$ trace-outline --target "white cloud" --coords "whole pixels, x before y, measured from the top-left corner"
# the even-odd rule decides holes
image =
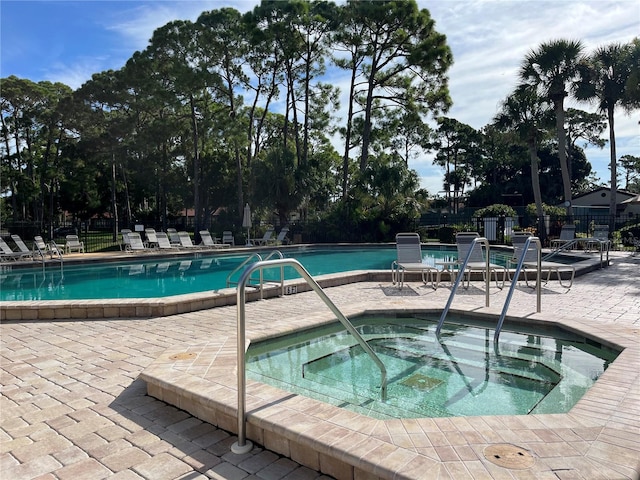
[[[640,31],[640,5],[634,0],[602,1],[566,0],[562,1],[468,0],[435,1],[418,0],[419,7],[428,9],[436,23],[436,31],[445,34],[454,56],[454,64],[449,72],[451,96],[455,104],[447,115],[478,129],[489,123],[498,111],[500,104],[518,83],[518,71],[526,54],[543,43],[555,39],[564,38],[581,40],[588,51],[611,42],[630,42]],[[616,128],[618,156],[629,154],[640,155],[640,137],[638,133],[638,115],[629,118],[620,112],[616,117]],[[587,155],[598,175],[605,181],[609,175],[607,170],[609,150],[587,149]],[[432,169],[427,170],[424,161],[413,164],[422,177],[424,186],[433,191],[428,185],[442,185],[442,171],[432,178]],[[593,112],[595,107],[579,103],[578,107]]]

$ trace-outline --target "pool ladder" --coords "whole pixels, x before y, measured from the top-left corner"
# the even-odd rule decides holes
[[[499,337],[503,323],[521,271],[523,267],[525,257],[530,245],[535,242],[537,254],[537,275],[536,279],[537,307],[536,311],[539,313],[541,309],[541,243],[538,237],[528,237],[524,244],[521,256],[517,264],[512,282],[494,333],[494,343],[498,342]],[[485,299],[485,306],[489,308],[490,300],[489,291],[490,287],[489,250],[489,243],[487,239],[483,237],[479,237],[474,239],[465,259],[460,268],[446,305],[441,315],[435,332],[437,337],[440,337],[440,332],[447,314],[449,310],[458,287],[464,276],[465,270],[475,247],[475,243],[482,243],[486,250]]]
[[[254,253],[248,257],[227,276],[226,283],[227,288],[240,284],[238,282],[233,282],[232,277],[238,273],[249,264],[257,262],[269,260],[275,257],[283,260],[284,256],[279,250],[273,250],[264,260],[259,253]],[[260,268],[258,283],[257,285],[248,284],[260,289],[260,299],[263,300],[264,283],[263,270]],[[281,295],[284,296],[284,265],[280,269],[280,282]]]
[[[348,331],[353,335],[360,345],[371,358],[380,370],[381,378],[381,399],[386,401],[387,383],[387,372],[383,363],[364,339],[351,323],[330,299],[301,263],[294,259],[279,258],[281,259],[259,261],[247,266],[238,280],[237,295],[237,363],[238,407],[237,411],[238,431],[238,441],[231,446],[231,452],[238,454],[248,453],[253,447],[252,443],[246,439],[246,394],[245,335],[246,331],[245,326],[246,315],[245,310],[246,295],[245,288],[253,272],[267,268],[290,266],[296,270],[323,301]]]

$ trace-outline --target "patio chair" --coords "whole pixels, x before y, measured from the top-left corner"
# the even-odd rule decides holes
[[[149,248],[158,248],[157,232],[156,232],[154,228],[145,228],[145,234],[146,240],[145,245]]]
[[[287,237],[287,236],[289,232],[289,228],[287,227],[283,227],[280,231],[276,239],[268,242],[269,245],[277,245],[288,244],[291,242],[290,241]]]
[[[421,272],[423,284],[427,285],[427,275],[434,291],[437,287],[433,277],[434,273],[439,274],[435,265],[430,265],[423,263],[422,258],[421,243],[419,234],[415,233],[398,233],[396,236],[396,245],[397,259],[392,262],[391,267],[393,284],[398,284],[400,290],[403,288],[405,272]]]
[[[129,251],[130,249],[130,242],[128,236],[132,231],[129,229],[122,229],[121,232],[121,237],[120,250],[123,251]]]
[[[177,246],[181,246],[181,241],[177,231],[175,228],[167,228],[167,232],[166,232],[172,245]]]
[[[33,257],[31,252],[26,253],[21,251],[17,252],[12,249],[5,241],[1,236],[0,239],[0,260],[4,261],[6,260],[11,261],[15,261]]]
[[[253,241],[254,245],[258,246],[261,245],[268,245],[272,240],[273,235],[274,233],[274,229],[270,227],[266,231],[261,239],[254,239]]]
[[[610,249],[611,245],[611,241],[609,238],[609,229],[608,225],[595,225],[593,234],[592,238],[596,240],[590,240],[587,242],[586,249],[588,251],[606,251]]]
[[[184,231],[179,231],[181,232],[177,232],[178,238],[180,239],[180,243],[179,248],[187,250],[198,250],[203,248],[202,246],[194,244],[188,232]]]
[[[459,269],[472,248],[472,252],[463,274],[467,274],[467,288],[469,288],[472,272],[482,272],[484,279],[493,272],[497,288],[502,289],[504,285],[507,275],[507,268],[504,266],[489,262],[489,271],[487,271],[486,255],[489,255],[489,251],[484,252],[483,246],[478,243],[474,243],[475,238],[481,238],[477,232],[461,232],[456,234],[456,243],[458,254],[457,264]],[[502,270],[502,284],[498,284],[498,272]],[[464,275],[463,277],[463,288],[464,286]]]
[[[526,285],[529,286],[527,271],[537,271],[537,251],[535,246],[530,245],[526,252],[524,252],[524,246],[527,239],[531,234],[526,232],[514,232],[512,239],[512,243],[514,250],[514,257],[509,262],[517,264],[523,254],[525,255],[522,269]],[[547,261],[541,261],[541,273],[547,272],[547,277],[544,281],[545,285],[550,279],[552,272],[555,272],[560,285],[567,289],[571,288],[575,274],[575,268],[573,265]],[[568,285],[563,285],[562,272],[568,273],[570,277]]]
[[[34,258],[32,250],[26,245],[19,235],[14,234],[10,236],[18,248],[18,251],[23,254],[24,254],[25,258],[29,257],[30,258]]]
[[[232,246],[235,246],[235,242],[234,237],[231,231],[223,231],[222,243],[225,244]]]
[[[48,254],[52,258],[55,256],[62,259],[62,251],[58,248],[57,244],[53,241],[47,244],[44,240],[42,236],[34,236],[34,243],[33,254],[37,254],[39,256],[43,259]]]
[[[157,247],[161,250],[178,250],[178,247],[170,242],[168,235],[164,232],[156,232]]]
[[[573,241],[575,237],[575,225],[563,225],[561,229],[560,238],[551,240],[551,248],[556,249],[560,249],[565,245]]]
[[[128,251],[132,253],[148,252],[151,250],[145,246],[143,242],[139,233],[137,232],[132,232],[127,235],[129,242],[129,249]]]
[[[66,235],[66,242],[64,248],[66,253],[71,253],[75,251],[81,253],[85,253],[84,242],[80,241],[78,235]]]
[[[199,232],[201,239],[200,246],[206,248],[227,248],[231,246],[228,244],[218,243],[217,238],[212,237],[210,232],[207,230],[203,230]]]

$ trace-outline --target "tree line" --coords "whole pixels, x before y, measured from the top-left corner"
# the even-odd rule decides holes
[[[556,202],[585,186],[591,170],[579,141],[604,145],[600,137],[616,106],[638,108],[638,41],[618,46],[626,80],[612,101],[596,56],[584,57],[578,41],[572,58],[544,54],[545,44],[524,60],[521,86],[506,100],[496,120],[479,131],[445,116],[451,105],[447,72],[453,61],[451,50],[426,9],[419,9],[414,1],[352,1],[339,5],[326,1],[264,1],[244,15],[229,7],[205,12],[195,21],[173,21],[156,30],[145,50],[135,52],[122,68],[98,73],[75,91],[63,84],[8,77],[1,80],[2,142],[2,217],[51,225],[63,210],[82,220],[107,214],[121,224],[137,221],[161,226],[189,206],[195,210],[195,231],[209,227],[213,215],[239,225],[244,204],[249,201],[257,217],[286,224],[292,211],[307,219],[338,219],[365,223],[383,234],[391,224],[401,226],[429,207],[431,200],[408,161],[431,150],[444,171],[443,190],[455,200],[464,196],[467,203],[485,205],[500,200],[500,195],[520,192],[524,201]],[[564,109],[563,100],[570,92],[578,98],[596,98],[601,111],[609,116]],[[634,156],[624,164],[632,185],[639,168]],[[347,105],[339,105],[339,83],[348,88]],[[554,113],[556,136],[549,121]],[[609,139],[615,157],[615,137]]]

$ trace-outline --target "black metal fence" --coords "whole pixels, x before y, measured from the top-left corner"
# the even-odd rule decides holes
[[[626,235],[640,238],[640,219],[635,219],[625,222],[612,222],[610,215],[589,215],[573,216],[571,220],[561,217],[545,217],[541,219],[524,215],[513,217],[480,218],[467,214],[445,214],[431,213],[413,221],[376,223],[346,221],[340,222],[292,222],[289,226],[288,240],[293,243],[337,243],[394,242],[395,234],[401,231],[418,231],[424,240],[437,240],[444,243],[454,243],[456,231],[477,231],[495,244],[509,244],[512,231],[529,231],[543,239],[545,245],[559,236],[562,225],[570,221],[576,226],[576,237],[591,237],[595,225],[615,225],[610,230],[610,237],[614,245],[624,246]],[[37,234],[46,240],[64,244],[66,235],[77,234],[84,243],[86,252],[119,250],[122,236],[114,233],[126,228],[143,233],[145,226],[161,231],[163,227],[156,225],[119,225],[116,231],[110,218],[96,221],[50,227],[27,222],[1,223],[0,236],[11,238],[9,234],[17,234],[29,245]],[[236,225],[218,225],[208,230],[220,238],[223,230],[230,230],[234,233],[236,246],[246,244],[246,229]],[[251,238],[260,238],[268,226],[257,225],[251,228]],[[188,225],[170,225],[179,230],[189,231],[199,240],[196,232]],[[282,226],[276,226],[277,232]]]

